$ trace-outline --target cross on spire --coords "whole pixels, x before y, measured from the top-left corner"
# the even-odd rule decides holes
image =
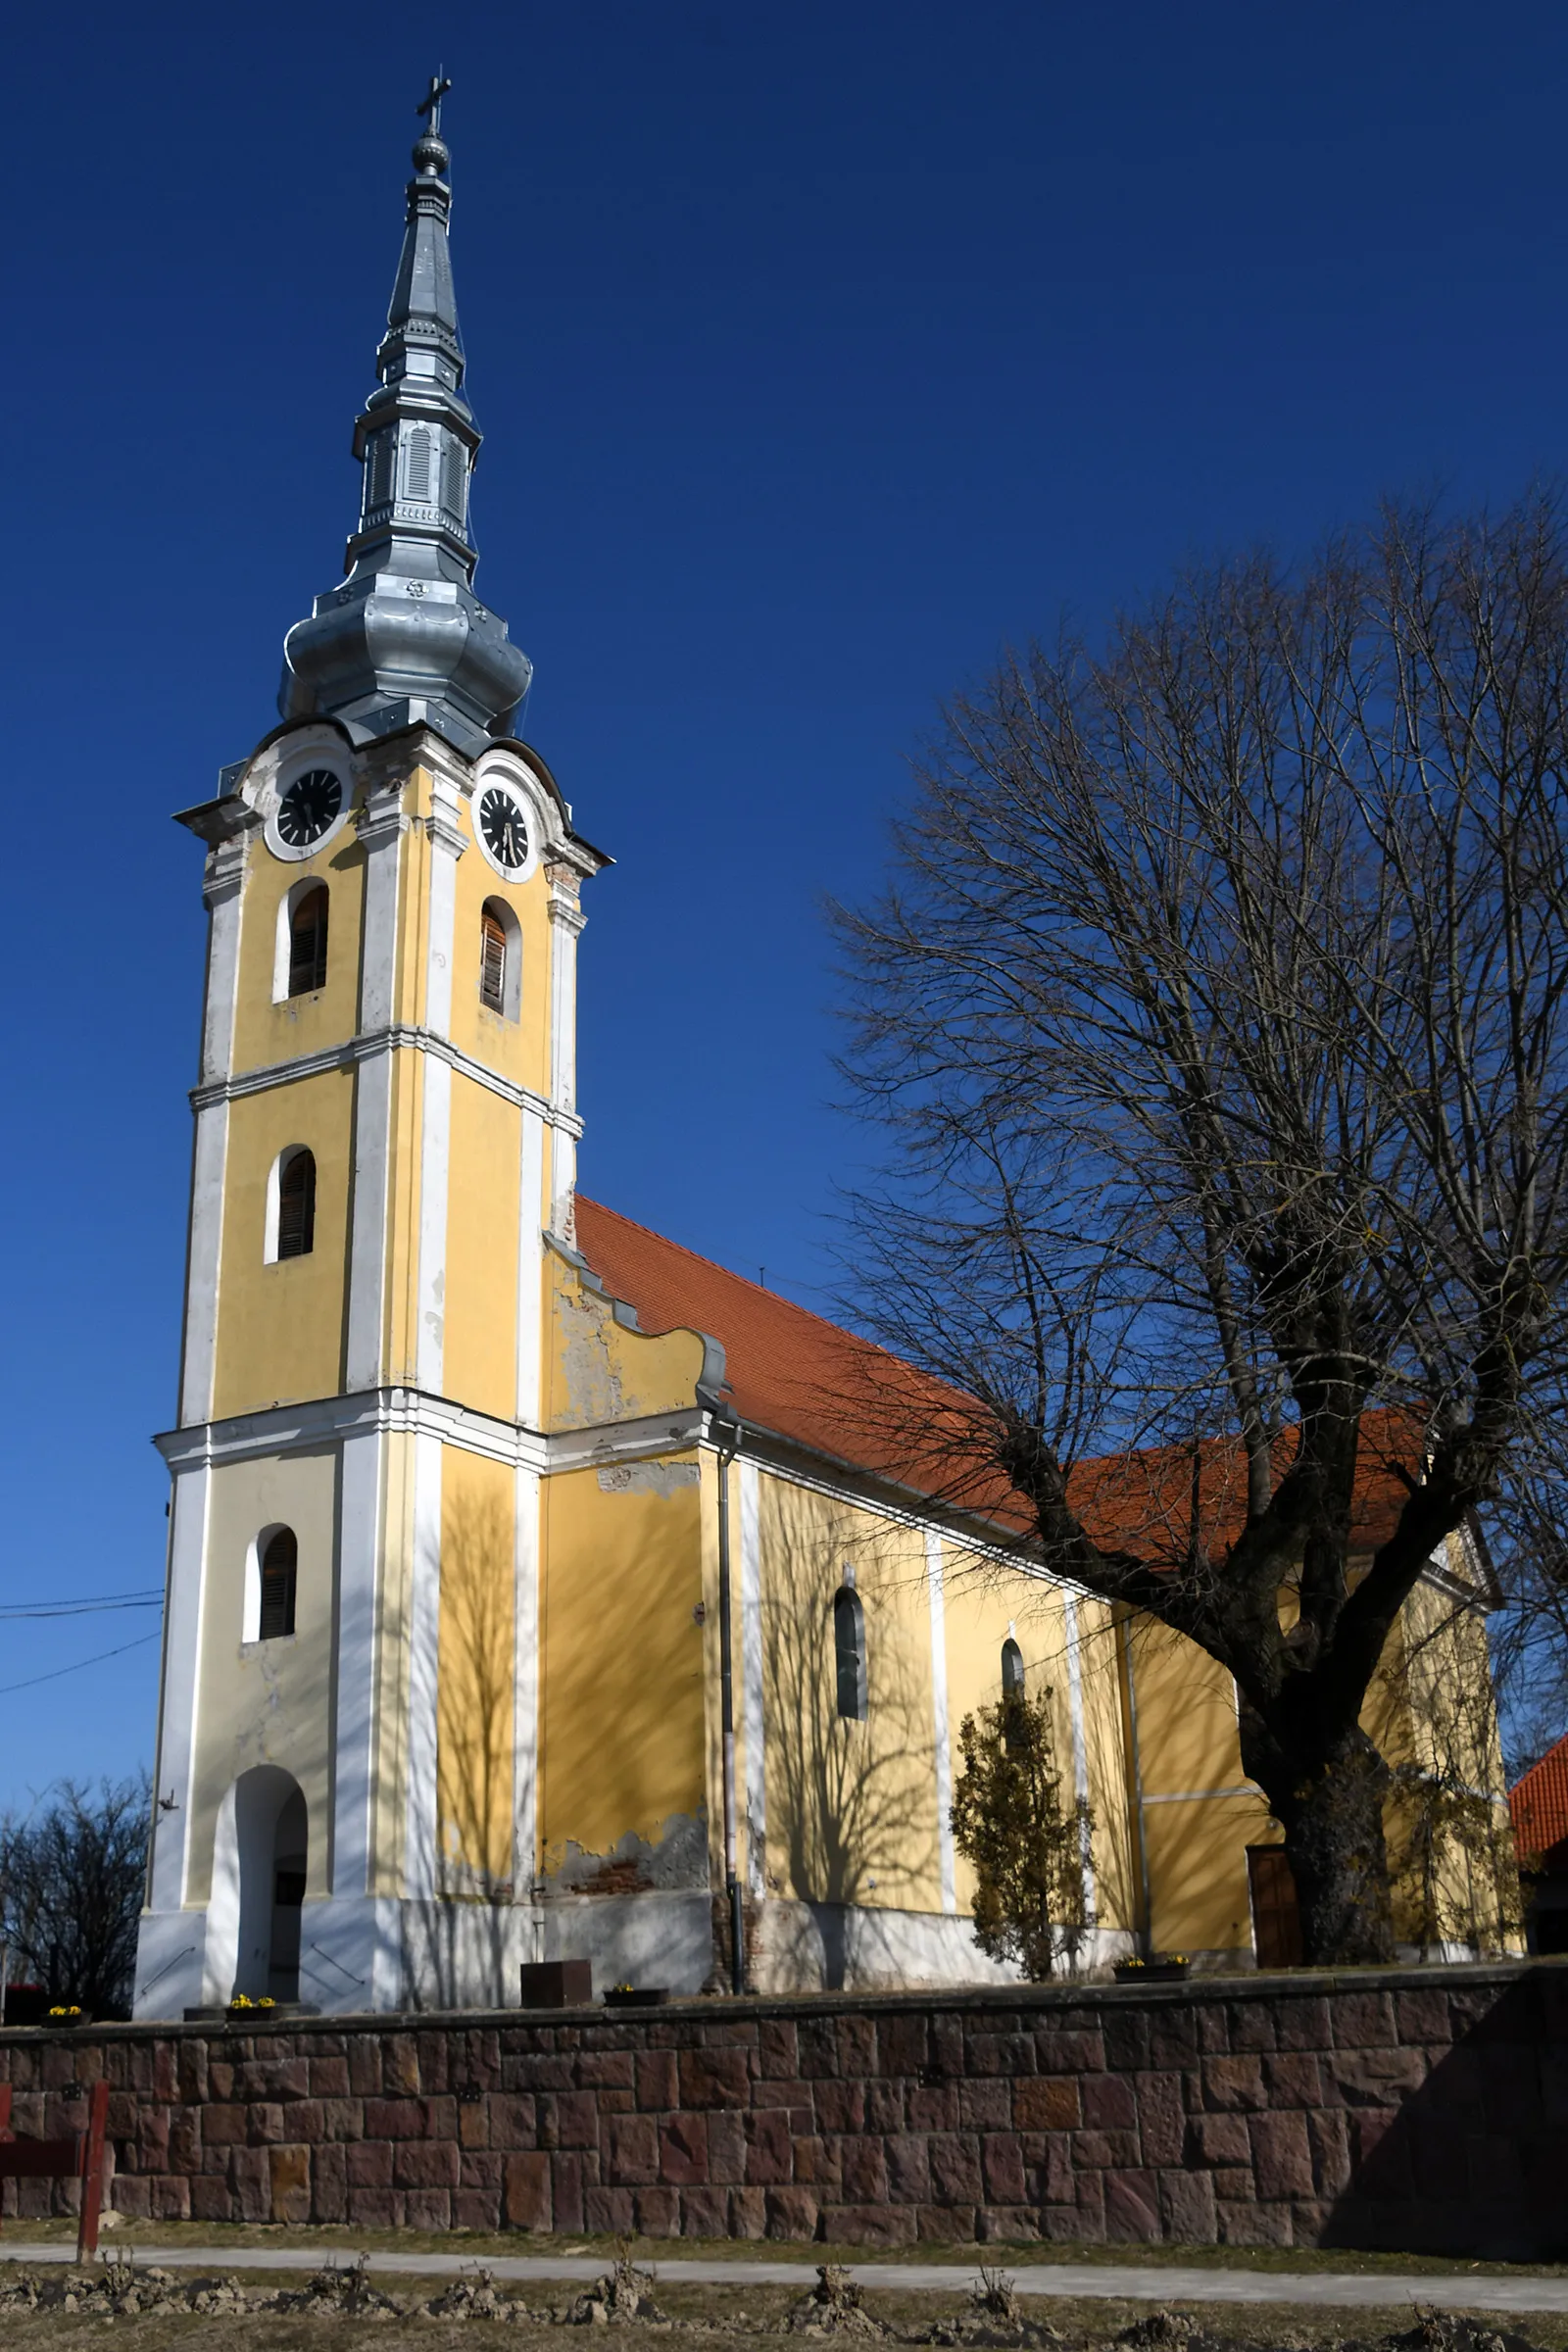
[[[453,85],[438,67],[437,72],[431,76],[427,92],[416,108],[416,114],[429,117],[429,126],[432,133],[439,135],[441,107],[442,101]]]

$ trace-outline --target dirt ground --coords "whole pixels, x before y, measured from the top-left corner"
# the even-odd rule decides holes
[[[953,2291],[906,2293],[856,2286],[834,2267],[804,2265],[801,2288],[667,2284],[623,2246],[596,2286],[493,2283],[479,2261],[459,2279],[404,2277],[373,2281],[346,2261],[313,2275],[243,2274],[241,2257],[227,2276],[160,2273],[151,2256],[127,2262],[120,2251],[89,2274],[0,2261],[0,2352],[54,2352],[101,2338],[108,2328],[129,2352],[349,2352],[346,2341],[369,2333],[377,2352],[472,2341],[475,2328],[524,2352],[569,2352],[576,2328],[632,2336],[616,2352],[657,2352],[651,2338],[672,2338],[690,2352],[899,2352],[900,2347],[951,2346],[958,2352],[1568,2352],[1568,2314],[1513,2319],[1282,2305],[1189,2304],[1177,2312],[1114,2301],[1022,2300],[1010,2296],[1005,2270],[956,2269]]]

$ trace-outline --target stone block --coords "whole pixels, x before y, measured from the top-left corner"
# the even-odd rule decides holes
[[[1029,2077],[1015,2082],[1012,2086],[1012,2122],[1019,2131],[1060,2131],[1076,2129],[1081,2124],[1082,2114],[1078,2082],[1069,2077]]]
[[[808,2188],[797,2185],[782,2185],[765,2191],[765,2234],[770,2239],[808,2242],[815,2238],[818,2219],[817,2200]]]
[[[656,2119],[649,2114],[635,2114],[612,2116],[609,2125],[608,2162],[610,2182],[616,2185],[652,2184],[660,2180],[660,2133]]]
[[[585,2091],[553,2094],[548,2103],[552,2111],[554,2138],[551,2144],[564,2148],[597,2148],[600,2137],[599,2110],[593,2093]],[[536,2105],[541,2124],[546,2101],[541,2099]],[[539,2134],[542,2141],[545,2135],[541,2129]]]
[[[388,2229],[396,2227],[400,2218],[401,2200],[391,2188],[351,2185],[348,2190],[348,2218],[350,2225],[362,2228]]]
[[[1250,2165],[1251,2145],[1245,2114],[1198,2114],[1187,2119],[1184,2162],[1190,2167]]]
[[[635,2225],[635,2209],[632,2188],[625,2186],[589,2185],[584,2192],[585,2229],[595,2234],[621,2235],[631,2233]]]
[[[681,2050],[679,2063],[682,2107],[696,2109],[719,2107],[744,2108],[749,2102],[750,2079],[749,2053],[746,2049],[702,2048]]]
[[[270,2149],[264,2145],[231,2148],[229,2158],[229,2172],[237,2218],[245,2222],[265,2222],[271,2218]]]
[[[813,2106],[817,2129],[823,2132],[857,2132],[864,2129],[866,2108],[865,2086],[862,2082],[832,2080],[817,2080],[813,2086]]]
[[[632,2089],[635,2082],[634,2057],[630,2050],[584,2050],[579,2053],[576,2064],[577,2082],[581,2087],[608,2087]]]
[[[391,2098],[377,2097],[365,2100],[364,2129],[368,2137],[380,2139],[420,2138],[425,2131],[425,2117],[422,2103],[416,2098]]]
[[[1327,2051],[1332,2045],[1328,2000],[1322,1995],[1282,1994],[1276,1998],[1276,2041],[1280,2051]]]
[[[730,2111],[710,2112],[708,2118],[709,2178],[711,2184],[740,2185],[745,2180],[746,2144],[742,2116]]]
[[[1298,2196],[1310,2197],[1315,2186],[1305,2117],[1298,2112],[1255,2114],[1249,2119],[1254,2172],[1259,2199],[1267,2203],[1283,2202]]]
[[[980,2171],[978,2141],[972,2134],[932,2134],[926,2142],[933,2203],[945,2205],[979,2205],[983,2194]]]
[[[383,2087],[380,2046],[376,2037],[368,2034],[351,2036],[346,2053],[349,2071],[349,2090],[352,2095],[363,2097],[382,2094]]]
[[[975,2131],[1006,2131],[1013,2125],[1013,2083],[1005,2078],[987,2078],[963,2082],[958,2085],[958,2120],[960,2129]],[[1029,2081],[1038,2082],[1041,2078],[1031,2077]]]
[[[212,2104],[201,2110],[201,2139],[205,2146],[243,2144],[247,2136],[247,2110],[242,2106],[227,2104]]]
[[[315,2098],[347,2098],[350,2094],[349,2064],[346,2056],[312,2057],[308,2063],[309,2094]]]
[[[1386,1992],[1340,1992],[1331,2004],[1332,2036],[1334,2049],[1389,2049],[1396,2043],[1396,2023],[1392,1999]]]
[[[189,2218],[195,2222],[225,2222],[238,2217],[233,2196],[226,2177],[202,2174],[189,2181]]]
[[[310,2147],[303,2143],[270,2145],[267,2150],[270,2170],[270,2220],[280,2224],[304,2224],[313,2220]]]
[[[1317,2109],[1322,2103],[1322,2086],[1319,2058],[1314,2053],[1287,2052],[1263,2058],[1263,2078],[1271,2108]]]
[[[1143,2165],[1156,2169],[1181,2164],[1186,2126],[1181,2076],[1171,2072],[1144,2073],[1134,2078],[1139,2137]]]
[[[1139,2160],[1138,2136],[1135,2132],[1082,2131],[1069,2135],[1074,2167],[1080,2171],[1112,2168],[1136,2168]]]
[[[1212,2176],[1204,2172],[1161,2170],[1157,2176],[1161,2235],[1172,2244],[1208,2245],[1215,2242],[1217,2228],[1216,2206]]]
[[[1107,2069],[1114,2073],[1138,2073],[1150,2067],[1151,2021],[1148,2011],[1128,2003],[1108,2001],[1102,2014],[1101,2027]]]
[[[1322,2109],[1306,2115],[1306,2127],[1312,2155],[1314,2189],[1320,2195],[1332,2198],[1340,2196],[1349,2184],[1351,2174],[1348,2119],[1343,2109]]]
[[[152,2182],[147,2177],[120,2174],[112,2181],[108,2202],[111,2208],[130,2221],[152,2218],[151,2190]]]
[[[538,2140],[538,2103],[532,2094],[496,2092],[467,2112],[484,2118],[487,2125],[487,2145],[501,2149],[534,2149]],[[466,2112],[460,2107],[460,2116]]]
[[[282,2105],[270,2101],[257,2101],[247,2105],[248,2139],[252,2145],[265,2145],[283,2141],[288,2136],[284,2125],[284,2111]]]
[[[1099,2032],[1069,2032],[1043,2028],[1033,2036],[1039,2073],[1078,2076],[1104,2071],[1104,2050],[1102,2036]],[[1020,2063],[1014,2070],[1015,2076],[1026,2071]]]
[[[664,2183],[679,2187],[706,2185],[709,2180],[709,2120],[706,2116],[678,2113],[664,2118],[658,2131],[659,2160],[659,2177]]]
[[[1036,2242],[1039,2236],[1039,2216],[1034,2208],[1026,2206],[1013,2207],[995,2205],[978,2208],[974,2218],[973,2234],[978,2242],[990,2244],[1022,2244]]]
[[[1267,2098],[1262,2080],[1260,2059],[1255,2054],[1204,2057],[1201,2066],[1202,2098],[1205,2109],[1218,2111],[1237,2110],[1256,2111],[1266,2107]]]
[[[766,2224],[765,2191],[760,2187],[743,2187],[731,2189],[729,2200],[728,2235],[744,2239],[759,2239],[764,2235]]]
[[[148,2183],[150,2198],[149,2217],[158,2221],[189,2221],[192,2213],[192,2181],[184,2178],[159,2176],[150,2180]]]
[[[910,2133],[889,2135],[884,2144],[889,2198],[895,2203],[920,2205],[930,2202],[931,2190],[927,2143],[923,2136]],[[797,2142],[795,2154],[796,2180],[814,2180],[817,2176],[801,2168],[802,2146],[816,2146],[822,2143]]]
[[[350,2186],[391,2187],[393,2182],[393,2142],[366,2140],[348,2144],[345,2148],[345,2178]]]
[[[767,2185],[789,2182],[792,2171],[792,2151],[788,2110],[768,2109],[747,2114],[742,2119],[746,2144],[745,2180],[748,2185]]]
[[[420,2188],[394,2192],[394,2204],[401,2203],[401,2227],[431,2231],[445,2231],[452,2227],[452,2198],[449,2189]]]
[[[417,2037],[411,2034],[394,2034],[382,2037],[381,2062],[383,2088],[389,2094],[417,2096],[421,2089]]]
[[[1440,1990],[1407,1990],[1396,1992],[1393,2003],[1396,2029],[1399,2042],[1414,2045],[1446,2045],[1451,2040],[1451,2028],[1446,1995]]]
[[[1226,2003],[1229,2047],[1234,2054],[1273,2052],[1277,2046],[1277,2033],[1274,2003],[1271,1998],[1249,1998]]]
[[[866,2084],[866,2130],[880,2135],[903,2131],[906,2122],[905,2089],[903,2082],[872,2081]],[[1002,2093],[1004,2123],[1006,2119],[1007,2088],[1004,2083],[994,2086]],[[808,2120],[810,2112],[810,2099],[807,2095],[802,2101]]]
[[[918,2013],[885,2016],[878,2020],[877,2048],[878,2073],[885,2079],[917,2079],[928,2064],[928,2035],[926,2018]]]
[[[1149,2067],[1157,2071],[1180,2070],[1196,2066],[1200,2057],[1196,2014],[1189,2004],[1168,2003],[1152,2010],[1149,2019]]]
[[[365,2102],[354,2098],[334,2099],[320,2100],[321,2137],[327,2141],[352,2141],[365,2137]]]
[[[1104,2177],[1104,2229],[1107,2242],[1143,2242],[1156,2239],[1160,2236],[1158,2175],[1138,2170],[1108,2170]]]
[[[1420,2090],[1428,2072],[1424,2055],[1419,2049],[1393,2047],[1337,2050],[1323,2062],[1325,2096],[1349,2106],[1383,2106]]]
[[[1292,2216],[1289,2207],[1246,2202],[1235,2203],[1221,2202],[1217,2209],[1217,2237],[1220,2244],[1258,2246],[1267,2245],[1288,2246],[1293,2243]]]
[[[796,2079],[800,2073],[799,2047],[796,2025],[791,2021],[772,2019],[760,2020],[758,2048],[760,2073],[763,2079]]]
[[[1027,2200],[1024,2160],[1019,2135],[1009,2132],[983,2133],[980,2140],[982,2178],[987,2205],[998,2208],[1022,2206]]]
[[[869,2137],[841,2137],[834,2143],[842,2183],[839,2197],[834,2201],[849,2206],[868,2206],[887,2202],[889,2188],[882,2141]]]
[[[1081,2077],[1078,2084],[1084,2128],[1098,2130],[1133,2132],[1138,2126],[1138,2104],[1134,2085],[1127,2079],[1107,2074]]]
[[[663,2186],[643,2186],[636,2190],[634,2200],[637,2230],[645,2236],[653,2238],[670,2238],[680,2235],[680,2204],[678,2190]]]
[[[552,2157],[551,2176],[554,2219],[553,2226],[556,2233],[576,2233],[584,2229],[584,2199],[585,2187],[583,2159],[575,2153],[563,2153]]]
[[[461,2159],[456,2142],[449,2140],[429,2140],[421,2142],[393,2142],[393,2185],[402,2189],[449,2189],[459,2185]]]
[[[634,2081],[636,2103],[639,2108],[652,2111],[669,2110],[679,2106],[678,2068],[675,2053],[669,2050],[643,2050],[636,2054]]]
[[[710,2187],[694,2187],[680,2190],[681,2233],[688,2238],[722,2239],[728,2232],[728,2192]]]
[[[959,2120],[957,2083],[909,2084],[906,2093],[906,2129],[915,2133],[957,2130]]]
[[[915,2221],[912,2209],[880,2205],[838,2205],[821,2207],[818,2227],[824,2242],[877,2246],[905,2245],[915,2242]]]
[[[502,2200],[499,2190],[492,2188],[461,2188],[452,2194],[452,2226],[455,2230],[493,2233],[502,2227]]]
[[[342,2223],[348,2219],[346,2148],[336,2144],[318,2146],[312,2153],[312,2219],[320,2223]]]

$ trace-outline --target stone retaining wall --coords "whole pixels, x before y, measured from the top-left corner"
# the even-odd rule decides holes
[[[1546,1963],[1203,1980],[1183,1985],[1035,1987],[936,1994],[687,2001],[631,2017],[593,2011],[280,2021],[274,2028],[135,2026],[0,2034],[0,2078],[15,2085],[14,2130],[55,2135],[85,2121],[84,2086],[108,2074],[119,2211],[158,2219],[809,2239],[890,2245],[935,2240],[1352,2245],[1537,2258],[1568,2251],[1568,1964]],[[74,2186],[7,2181],[6,2216],[68,2208]]]

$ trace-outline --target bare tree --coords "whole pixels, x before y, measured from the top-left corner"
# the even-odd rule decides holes
[[[1530,1484],[1561,1493],[1568,948],[1568,563],[1557,506],[1537,498],[1493,521],[1396,510],[1294,574],[1258,557],[1182,578],[1164,602],[1119,622],[1099,656],[1074,643],[1008,659],[984,694],[953,703],[926,758],[884,900],[839,918],[855,995],[848,1071],[890,1144],[885,1180],[855,1204],[861,1298],[877,1336],[971,1401],[952,1407],[951,1487],[1021,1520],[1054,1569],[1194,1639],[1237,1679],[1245,1762],[1285,1830],[1309,1959],[1378,1960],[1394,1950],[1383,1820],[1389,1767],[1361,1726],[1362,1703],[1398,1612],[1436,1549]]]
[[[20,1824],[0,1820],[0,1942],[9,1945],[11,1977],[26,1975],[44,1987],[53,2002],[77,2004],[96,2016],[127,2016],[144,1883],[151,1798],[150,1784],[145,1774],[118,1783],[102,1782],[96,1793],[70,1781],[61,1784],[54,1801]]]

